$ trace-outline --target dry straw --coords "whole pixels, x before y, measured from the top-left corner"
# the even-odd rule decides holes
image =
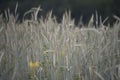
[[[38,14],[38,12],[42,10],[39,6],[38,8],[33,8],[25,13],[24,15],[24,19],[22,23],[16,23],[15,18],[12,14],[9,13],[9,11],[6,11],[6,18],[7,22],[3,22],[4,18],[0,17],[0,36],[0,40],[3,41],[3,44],[0,43],[0,53],[1,51],[0,58],[0,80],[30,80],[29,78],[29,74],[32,74],[33,78],[30,79],[33,80],[85,80],[119,80],[120,78],[119,74],[120,74],[119,66],[117,65],[120,65],[120,44],[119,40],[120,40],[119,34],[120,28],[120,21],[118,17],[114,16],[118,21],[114,24],[112,28],[108,28],[111,27],[107,25],[108,29],[104,29],[103,27],[106,20],[102,21],[101,20],[101,25],[96,28],[94,26],[92,21],[93,15],[88,25],[90,27],[86,28],[88,27],[77,28],[75,24],[73,19],[71,18],[71,14],[70,12],[66,12],[63,16],[62,22],[60,23],[57,22],[55,17],[51,17],[53,16],[52,12],[48,13],[47,17],[45,19],[41,18],[39,19],[37,18]],[[25,16],[30,14],[34,15],[31,20],[27,20],[26,21]],[[30,73],[31,69],[33,70],[34,74]],[[17,9],[15,9],[15,13],[17,13]]]

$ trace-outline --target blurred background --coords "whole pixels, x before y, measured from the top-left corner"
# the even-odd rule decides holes
[[[110,23],[114,22],[114,20],[112,16],[115,15],[119,16],[120,18],[120,0],[0,0],[0,10],[1,14],[5,10],[9,8],[11,12],[11,13],[15,11],[15,6],[18,1],[18,7],[19,19],[21,19],[22,18],[24,13],[29,10],[33,7],[38,7],[40,4],[43,11],[40,12],[38,17],[42,16],[40,15],[44,16],[50,11],[52,10],[54,15],[56,16],[58,21],[61,21],[63,13],[68,10],[71,10],[71,14],[72,18],[74,18],[76,20],[76,24],[79,21],[81,16],[84,18],[82,19],[84,23],[87,23],[89,20],[92,14],[96,15],[96,10],[98,15],[98,16],[102,16],[103,21],[106,17],[109,17],[108,23],[109,21]]]

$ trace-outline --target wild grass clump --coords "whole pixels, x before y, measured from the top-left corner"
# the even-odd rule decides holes
[[[43,18],[36,20],[36,18],[37,14],[34,15],[35,19],[32,18],[31,20],[25,20],[21,23],[16,23],[16,19],[12,14],[6,15],[9,21],[5,22],[4,19],[1,13],[0,18],[0,70],[0,80],[119,80],[120,78],[120,21],[117,21],[113,26],[113,28],[108,28],[111,26],[107,26],[105,30],[103,23],[98,27],[100,28],[94,28],[94,26],[90,26],[87,28],[84,27],[80,28],[76,27],[74,20],[71,19],[70,13],[66,13],[63,15],[63,19],[61,23],[58,23],[55,18],[56,17],[52,17],[52,13],[50,12],[44,20]]]

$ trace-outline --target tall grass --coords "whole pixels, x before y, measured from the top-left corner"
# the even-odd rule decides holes
[[[43,18],[36,20],[36,16],[37,14],[34,15],[35,19],[34,21],[33,17],[31,20],[25,20],[21,23],[16,23],[16,17],[9,13],[5,15],[9,21],[5,22],[5,17],[4,19],[1,13],[0,18],[0,80],[120,80],[120,35],[120,21],[117,21],[113,26],[113,28],[109,28],[107,25],[107,29],[103,29],[104,25],[100,25],[97,29],[92,26],[80,28],[76,27],[74,20],[71,19],[70,13],[66,13],[63,15],[63,19],[61,23],[58,23],[55,18],[56,17],[52,17],[52,13],[50,11],[44,20]]]

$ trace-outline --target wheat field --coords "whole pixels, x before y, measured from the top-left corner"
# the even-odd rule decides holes
[[[81,28],[78,28],[75,24],[74,20],[71,17],[69,12],[64,14],[61,23],[58,23],[55,17],[52,16],[52,12],[48,13],[49,14],[44,18],[37,19],[36,14],[37,16],[37,12],[36,10],[35,14],[30,20],[24,19],[22,23],[16,23],[17,16],[13,16],[13,14],[10,14],[9,11],[8,11],[5,17],[5,19],[1,13],[0,18],[0,80],[120,80],[120,23],[119,18],[114,24],[111,29],[109,24],[105,30],[104,26],[105,28],[104,24],[101,23],[98,28],[95,28],[94,25],[86,25]],[[89,23],[92,24],[91,20]],[[25,15],[28,14],[27,12]]]

